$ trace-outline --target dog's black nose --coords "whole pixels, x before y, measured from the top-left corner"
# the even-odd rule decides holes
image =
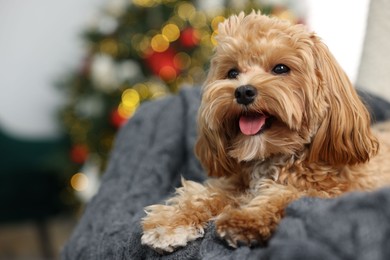
[[[238,87],[235,91],[235,97],[237,101],[237,103],[245,105],[247,105],[253,102],[254,101],[257,94],[257,91],[255,87],[251,85],[245,85]]]

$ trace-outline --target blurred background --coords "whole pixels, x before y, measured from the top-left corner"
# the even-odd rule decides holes
[[[0,241],[0,259],[58,259],[61,250],[82,212],[84,206],[97,190],[116,134],[121,125],[130,120],[140,104],[173,93],[186,86],[199,86],[203,81],[213,46],[218,23],[230,14],[243,10],[261,9],[263,13],[290,20],[294,23],[304,23],[322,37],[356,86],[390,101],[390,75],[387,71],[390,61],[390,46],[386,43],[390,35],[390,2],[386,0],[325,0],[248,0],[244,1],[224,0],[211,1],[207,0],[188,1],[174,0],[75,0],[61,1],[39,0],[30,1],[12,0],[0,0]]]

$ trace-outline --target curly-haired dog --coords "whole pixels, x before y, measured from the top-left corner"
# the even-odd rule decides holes
[[[214,221],[218,235],[233,247],[261,243],[267,240],[278,225],[288,204],[304,196],[331,198],[350,191],[371,190],[390,183],[390,134],[385,132],[374,134],[370,128],[369,114],[344,72],[321,40],[302,25],[294,25],[253,12],[246,16],[242,13],[231,17],[219,26],[217,39],[218,43],[205,84],[198,118],[199,136],[195,152],[211,178],[203,184],[183,180],[177,194],[163,205],[153,205],[146,208],[147,216],[142,220],[143,230],[142,243],[160,251],[170,252],[185,245],[190,241],[203,236],[205,227],[210,220]]]

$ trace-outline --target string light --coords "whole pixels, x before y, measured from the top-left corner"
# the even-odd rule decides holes
[[[118,52],[118,45],[116,41],[112,39],[105,39],[107,40],[103,40],[100,45],[100,52],[106,53],[112,56],[117,56]]]
[[[162,3],[167,4],[171,4],[177,2],[177,0],[162,0]]]
[[[136,33],[138,34],[134,34],[130,39],[131,47],[138,51],[142,50],[141,49],[140,46],[141,48],[141,43],[144,39],[144,35],[140,33]]]
[[[194,27],[195,28],[201,28],[207,25],[207,20],[206,15],[202,12],[195,12],[190,16],[189,21],[190,25]]]
[[[77,173],[72,176],[70,182],[72,188],[77,191],[84,191],[88,188],[88,184],[89,184],[88,178],[85,174],[80,172],[81,173]]]
[[[189,75],[179,75],[176,80],[178,85],[182,85],[193,86],[194,82],[193,78]]]
[[[186,2],[179,4],[177,11],[178,14],[181,19],[185,20],[189,20],[190,18],[196,11],[195,7],[190,3]]]
[[[149,8],[154,6],[158,4],[159,1],[155,0],[133,0],[133,2],[136,6],[137,5],[141,7],[144,7]]]
[[[118,112],[121,117],[126,119],[131,117],[135,112],[139,105],[140,101],[140,97],[137,91],[133,89],[128,89],[123,92],[121,102],[118,107]]]
[[[137,91],[140,96],[140,99],[143,100],[147,99],[150,95],[150,93],[149,89],[147,85],[143,83],[138,83],[136,84],[135,84],[132,88]]]
[[[297,22],[297,18],[291,11],[287,10],[282,10],[282,11],[274,13],[272,16],[275,16],[279,18],[280,19],[287,20],[293,23],[295,23]]]
[[[171,42],[175,41],[179,38],[180,34],[180,30],[178,26],[175,24],[171,23],[166,25],[165,25],[162,30],[162,35],[166,37],[170,43]]]
[[[147,55],[149,50],[150,50],[150,43],[151,45],[150,37],[146,36],[143,36],[141,40],[136,48],[138,50],[142,53],[140,54]]]
[[[161,97],[167,95],[168,91],[166,87],[162,84],[159,82],[154,81],[150,81],[145,84],[147,85],[149,89],[151,94],[150,98],[152,99],[156,99]]]
[[[140,101],[140,97],[137,91],[133,89],[126,89],[122,94],[122,102],[125,106],[130,107],[136,107],[138,106]]]
[[[167,37],[165,35],[161,34],[158,34],[154,36],[151,41],[151,46],[154,51],[159,52],[163,52],[169,48],[169,41]]]
[[[213,18],[211,22],[211,26],[212,30],[216,32],[218,31],[218,27],[219,23],[223,22],[225,19],[225,17],[221,16],[217,16]]]
[[[217,36],[217,32],[215,31],[214,31],[211,36],[210,39],[212,44],[215,46],[217,45],[217,42],[215,38]]]
[[[191,65],[191,58],[187,53],[183,52],[180,52],[176,54],[174,58],[174,65],[179,68],[183,70],[184,70],[188,69]]]
[[[173,15],[169,20],[168,22],[173,24],[175,25],[180,29],[184,28],[185,24],[186,26],[186,21],[179,16],[177,15]]]
[[[116,119],[120,121],[122,121],[118,123],[121,123],[123,121],[131,117],[135,112],[137,108],[138,107],[133,107],[127,106],[122,103],[121,102],[118,106],[117,111],[120,117],[120,120],[118,119]]]

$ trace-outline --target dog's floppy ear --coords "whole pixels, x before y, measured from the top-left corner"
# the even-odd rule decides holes
[[[217,177],[228,176],[236,172],[236,167],[238,167],[238,163],[233,160],[227,153],[227,143],[226,136],[216,130],[210,129],[206,121],[205,117],[202,113],[206,108],[201,105],[198,116],[198,132],[199,136],[195,146],[195,153],[209,176],[213,177]]]
[[[337,165],[342,164],[354,164],[366,162],[378,152],[378,141],[372,134],[370,128],[370,117],[366,108],[358,96],[347,76],[328,49],[326,45],[316,36],[311,36],[314,43],[313,48],[316,70],[319,86],[318,92],[325,105],[324,118],[312,142],[309,160],[313,162],[320,161]]]

